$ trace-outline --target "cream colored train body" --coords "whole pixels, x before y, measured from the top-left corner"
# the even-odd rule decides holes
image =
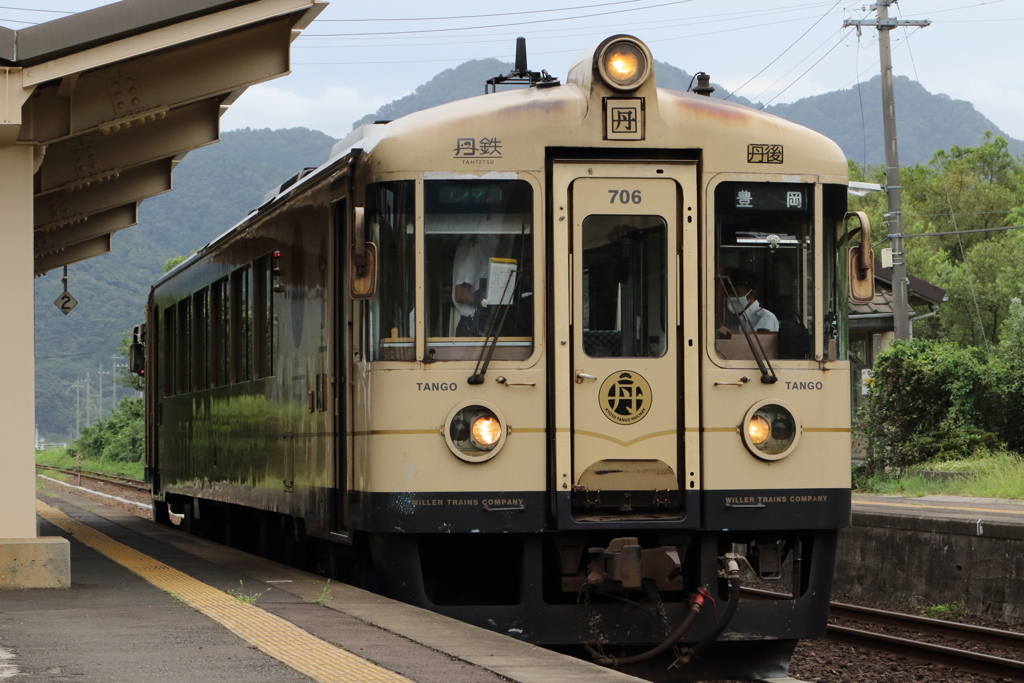
[[[795,641],[824,631],[836,536],[850,516],[850,365],[845,356],[845,268],[846,160],[837,145],[808,129],[738,104],[657,88],[649,50],[637,40],[617,35],[576,60],[563,83],[536,78],[533,86],[459,101],[361,129],[335,147],[330,161],[269,196],[259,209],[154,286],[148,318],[149,467],[156,500],[185,515],[185,527],[258,550],[274,544],[267,528],[288,528],[287,542],[318,539],[323,563],[396,597],[537,643],[564,645],[601,641],[639,650],[660,641],[684,616],[691,594],[706,585],[716,599],[729,597],[723,570],[729,553],[796,598],[740,602],[720,641],[676,678],[783,673]],[[639,70],[617,85],[610,54],[623,48]],[[682,641],[693,643],[715,630],[715,615],[707,608]]]

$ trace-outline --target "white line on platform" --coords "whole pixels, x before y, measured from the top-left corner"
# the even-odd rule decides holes
[[[152,510],[152,506],[140,503],[115,496],[99,492],[83,487],[72,485],[49,477],[44,475],[38,474],[37,476],[42,479],[65,486],[72,489],[83,491],[88,493],[117,501],[123,503],[136,506],[146,510]]]

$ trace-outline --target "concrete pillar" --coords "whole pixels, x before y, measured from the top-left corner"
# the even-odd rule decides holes
[[[4,322],[0,329],[0,357],[5,360],[0,382],[0,493],[0,588],[67,587],[69,576],[69,544],[64,538],[38,538],[35,509],[34,440],[34,281],[33,201],[34,145],[16,142],[21,123],[21,107],[32,90],[21,88],[21,69],[0,69],[0,232],[4,249],[3,265],[0,269],[0,308]]]

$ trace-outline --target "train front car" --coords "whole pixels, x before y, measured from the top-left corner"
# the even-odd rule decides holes
[[[360,144],[355,202],[363,207],[365,239],[375,245],[380,267],[374,295],[353,308],[351,480],[347,528],[368,533],[374,567],[387,594],[515,637],[556,646],[588,644],[603,662],[674,679],[783,676],[797,639],[824,633],[837,533],[850,519],[850,368],[845,356],[847,162],[837,145],[810,130],[752,109],[694,94],[656,89],[651,51],[632,36],[614,36],[575,61],[564,83],[536,78],[533,86],[448,104],[377,127]],[[739,573],[756,574],[793,598],[754,601],[738,594]]]
[[[181,512],[183,528],[258,553],[312,556],[321,568],[397,598],[530,642],[594,653],[598,661],[658,680],[784,677],[795,642],[825,630],[837,534],[850,518],[850,370],[845,343],[848,294],[871,298],[871,252],[852,252],[846,225],[846,160],[837,145],[812,131],[755,110],[701,95],[657,89],[651,52],[634,37],[614,36],[580,57],[563,81],[518,67],[516,76],[532,86],[459,101],[362,129],[337,145],[330,160],[272,191],[255,212],[155,284],[149,307],[147,342],[147,467],[159,521]],[[755,576],[789,596],[756,600],[738,587]]]

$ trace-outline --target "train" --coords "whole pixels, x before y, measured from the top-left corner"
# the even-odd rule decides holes
[[[585,656],[655,681],[783,677],[798,639],[824,635],[838,535],[851,516],[851,369],[847,347],[848,301],[874,292],[868,219],[847,211],[848,165],[838,145],[816,132],[750,107],[714,98],[705,73],[691,93],[657,88],[653,53],[635,36],[613,35],[575,59],[564,79],[528,69],[523,48],[511,73],[488,82],[484,94],[360,128],[333,146],[329,160],[270,191],[256,210],[154,283],[133,350],[133,363],[146,380],[146,469],[158,522],[180,514],[182,529],[261,554],[281,556],[386,595],[519,639]],[[782,590],[774,599],[742,590],[751,580]]]

